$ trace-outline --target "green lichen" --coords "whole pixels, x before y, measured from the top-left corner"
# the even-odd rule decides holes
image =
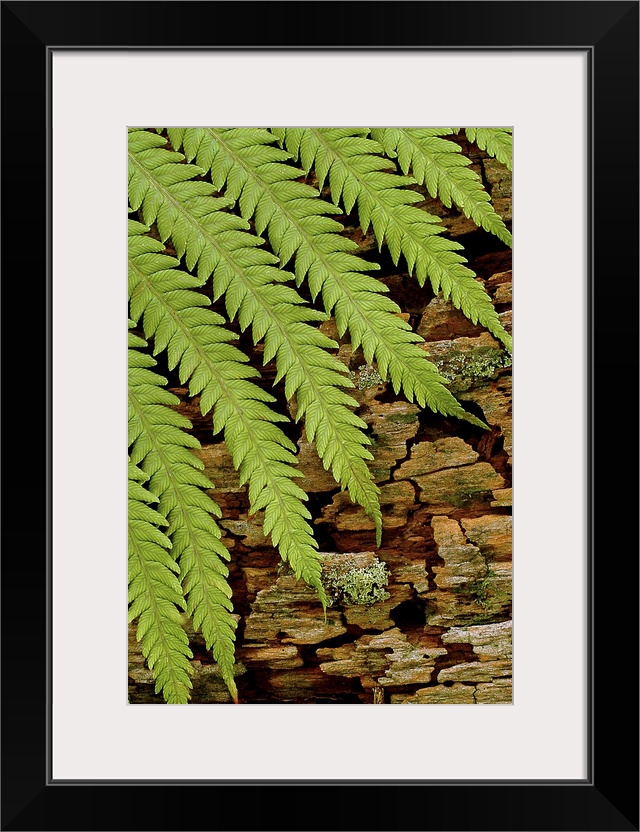
[[[511,357],[507,351],[491,347],[481,347],[465,352],[457,350],[453,350],[444,357],[438,357],[433,360],[441,375],[449,382],[464,380],[474,381],[493,378],[500,369],[511,366],[512,361]]]
[[[393,414],[394,413],[386,415],[386,422],[395,423],[402,423],[400,424],[416,422],[418,418],[416,413],[408,414],[399,413]]]
[[[484,577],[468,585],[468,590],[475,601],[484,609],[495,608],[500,606],[509,599],[507,594],[495,583],[496,573],[493,569],[489,567]]]
[[[490,624],[495,622],[495,614],[489,613],[483,613],[485,614],[480,614],[469,617],[467,624],[475,626]]]
[[[347,559],[339,566],[330,568],[323,573],[322,580],[327,590],[330,606],[335,603],[343,606],[356,605],[369,605],[388,599],[389,593],[383,588],[388,585],[389,577],[389,572],[385,563],[376,558],[367,566],[358,566],[353,559]]]
[[[494,570],[488,569],[485,577],[470,584],[469,589],[470,593],[476,602],[485,609],[489,606],[489,598],[491,594],[491,583],[496,574]]]
[[[379,482],[384,481],[390,479],[391,474],[391,470],[388,466],[386,467],[376,467],[372,464],[368,467],[375,482]]]
[[[350,378],[356,384],[357,389],[361,390],[382,384],[384,381],[376,369],[372,366],[364,364],[364,365],[359,366],[357,371],[350,371]]]

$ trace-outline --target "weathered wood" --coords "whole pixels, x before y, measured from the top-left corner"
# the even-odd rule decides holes
[[[458,683],[451,686],[439,685],[427,688],[420,688],[413,695],[401,694],[396,694],[391,696],[391,704],[475,704],[475,687]]]
[[[414,479],[419,476],[430,474],[448,468],[454,468],[472,464],[478,459],[479,455],[475,450],[462,439],[458,437],[447,437],[431,442],[421,442],[412,448],[409,459],[404,462],[394,473],[394,479]]]

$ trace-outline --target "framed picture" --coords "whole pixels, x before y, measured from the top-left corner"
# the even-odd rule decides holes
[[[20,383],[20,436],[38,437],[39,454],[17,441],[8,491],[29,502],[9,517],[3,569],[3,829],[295,829],[638,830],[637,554],[627,473],[637,437],[627,400],[637,353],[628,340],[637,331],[638,121],[638,2],[197,3],[3,2],[5,283],[12,323],[8,340],[13,373],[30,359],[29,384]],[[265,125],[335,127],[377,125],[381,147],[387,127],[505,126],[514,132],[514,627],[513,698],[456,702],[367,688],[358,703],[423,704],[425,708],[353,708],[354,699],[283,704],[241,698],[250,707],[153,708],[150,699],[126,699],[123,624],[126,514],[121,460],[125,434],[124,259],[125,140],[128,128],[144,126],[151,137],[157,125],[253,127]],[[325,650],[324,661],[341,660],[338,641]],[[38,538],[32,533],[34,515],[44,518]],[[34,486],[46,495],[35,511]],[[12,471],[26,473],[17,489]],[[446,691],[460,678],[448,673]]]

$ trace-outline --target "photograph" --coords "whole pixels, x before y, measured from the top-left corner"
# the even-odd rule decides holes
[[[113,832],[117,830],[548,832],[639,832],[638,553],[628,531],[637,515],[637,488],[626,486],[638,438],[627,391],[638,370],[638,200],[639,0],[554,0],[291,3],[221,0],[147,2],[1,0],[3,67],[3,288],[9,353],[29,384],[5,385],[5,422],[19,427],[5,445],[1,832]],[[353,705],[430,705],[374,710]]]
[[[129,703],[504,704],[512,701],[512,419],[512,130],[508,127],[202,127],[130,128],[128,132]]]

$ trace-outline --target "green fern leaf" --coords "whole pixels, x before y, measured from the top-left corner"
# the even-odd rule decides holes
[[[161,692],[169,704],[187,704],[190,695],[192,670],[188,659],[192,657],[185,631],[182,626],[179,609],[184,607],[183,593],[177,576],[179,568],[169,553],[171,542],[159,528],[168,525],[162,514],[148,506],[159,499],[141,484],[147,480],[147,475],[130,462],[129,467],[129,621],[138,618],[137,638],[156,682],[156,693]]]
[[[503,164],[510,170],[512,170],[512,134],[511,129],[505,128],[465,128],[465,133],[469,141],[476,143],[481,150],[485,150],[489,155],[495,158]]]
[[[173,557],[180,565],[180,576],[187,603],[186,612],[192,618],[195,629],[204,635],[207,648],[211,650],[232,696],[237,702],[237,691],[234,680],[234,645],[236,621],[232,615],[231,591],[226,579],[229,571],[223,561],[229,559],[229,552],[220,540],[221,530],[211,515],[220,516],[220,508],[202,491],[214,486],[202,472],[203,464],[190,450],[200,448],[199,442],[185,431],[191,429],[191,423],[168,405],[178,405],[179,399],[161,387],[167,380],[147,369],[141,379],[138,369],[155,365],[155,360],[146,354],[130,348],[129,411],[129,439],[132,459],[141,461],[142,468],[149,480],[149,487],[159,498],[158,510],[168,522]],[[140,346],[146,342],[135,338],[130,346]]]
[[[206,307],[211,301],[195,289],[201,284],[199,279],[175,268],[178,260],[160,253],[164,247],[157,241],[143,235],[148,230],[145,226],[130,221],[129,285],[131,318],[136,322],[142,319],[145,336],[154,338],[155,353],[166,349],[170,368],[178,367],[181,383],[188,383],[191,395],[200,395],[200,410],[205,414],[212,410],[214,433],[224,429],[224,438],[242,483],[249,482],[249,497],[252,511],[265,509],[264,532],[270,534],[283,559],[289,561],[296,574],[316,589],[323,604],[327,601],[320,580],[321,564],[312,530],[307,521],[311,516],[304,504],[307,496],[292,480],[303,475],[294,468],[296,447],[274,423],[288,420],[268,407],[275,398],[250,381],[260,374],[247,364],[247,356],[227,342],[237,337],[223,327],[224,319]]]
[[[366,447],[371,441],[364,432],[367,425],[351,411],[358,403],[341,389],[353,386],[342,363],[327,350],[338,346],[308,322],[327,318],[306,306],[301,296],[291,287],[283,284],[292,276],[277,268],[278,259],[261,248],[262,239],[246,232],[248,222],[219,209],[230,204],[231,199],[193,198],[177,189],[187,184],[184,172],[202,171],[204,167],[181,163],[183,156],[158,148],[130,153],[132,208],[141,207],[146,223],[156,221],[162,240],[170,236],[180,257],[184,254],[189,268],[197,267],[199,277],[206,280],[212,273],[215,300],[225,294],[226,307],[231,320],[237,315],[242,330],[251,326],[254,341],[264,339],[264,362],[275,358],[278,371],[276,381],[285,378],[285,394],[289,400],[295,394],[298,406],[297,419],[304,418],[307,435],[315,444],[326,468],[330,468],[335,478],[375,521],[378,541],[381,534],[381,514],[378,497],[379,491],[365,462],[373,457]],[[186,131],[171,132],[173,143],[183,142],[191,154],[206,131]],[[216,182],[229,175],[217,161],[210,142],[199,158],[215,170]],[[287,199],[295,198],[298,183],[286,182]],[[259,198],[254,188],[247,196],[247,203],[255,207]],[[232,195],[244,186],[235,177],[229,188]],[[142,179],[146,183],[147,191],[142,196],[139,183]],[[247,134],[242,131],[230,131],[240,136],[240,144]],[[268,161],[268,148],[262,148],[262,156]]]
[[[512,246],[512,237],[501,218],[495,211],[479,176],[469,168],[471,161],[461,153],[461,148],[453,142],[434,135],[434,130],[419,128],[377,128],[372,131],[372,138],[380,143],[388,155],[397,155],[398,162],[404,174],[411,172],[418,183],[426,185],[431,196],[438,197],[447,208],[455,204],[478,225],[496,236],[507,245]]]
[[[303,172],[287,163],[290,154],[272,146],[275,136],[264,129],[190,129],[168,130],[173,147],[184,147],[188,160],[211,172],[215,187],[220,191],[228,184],[224,195],[238,203],[244,219],[254,218],[258,233],[268,232],[269,241],[283,266],[294,255],[297,285],[307,278],[314,299],[321,291],[327,313],[334,312],[340,336],[349,328],[354,350],[362,345],[367,363],[377,362],[379,371],[385,376],[388,372],[396,392],[402,389],[408,399],[447,415],[455,415],[483,427],[484,423],[465,412],[445,386],[435,367],[416,343],[422,341],[398,315],[400,308],[384,295],[387,287],[362,272],[379,267],[355,256],[357,244],[341,236],[343,226],[326,215],[340,213],[338,207],[320,198],[317,189],[295,181]]]
[[[362,135],[363,131],[328,128],[279,128],[273,132],[283,139],[288,150],[302,161],[303,168],[308,171],[314,166],[321,187],[328,176],[334,202],[342,201],[348,213],[357,204],[361,226],[365,233],[371,224],[380,247],[385,240],[396,265],[401,255],[405,258],[410,273],[414,272],[421,286],[428,276],[435,292],[441,291],[445,299],[449,298],[474,323],[481,323],[510,350],[511,338],[504,329],[489,297],[457,251],[463,247],[439,235],[443,229],[438,218],[414,206],[422,200],[419,194],[402,186],[413,184],[416,180],[390,171],[395,164],[381,154],[383,149],[379,143]]]

